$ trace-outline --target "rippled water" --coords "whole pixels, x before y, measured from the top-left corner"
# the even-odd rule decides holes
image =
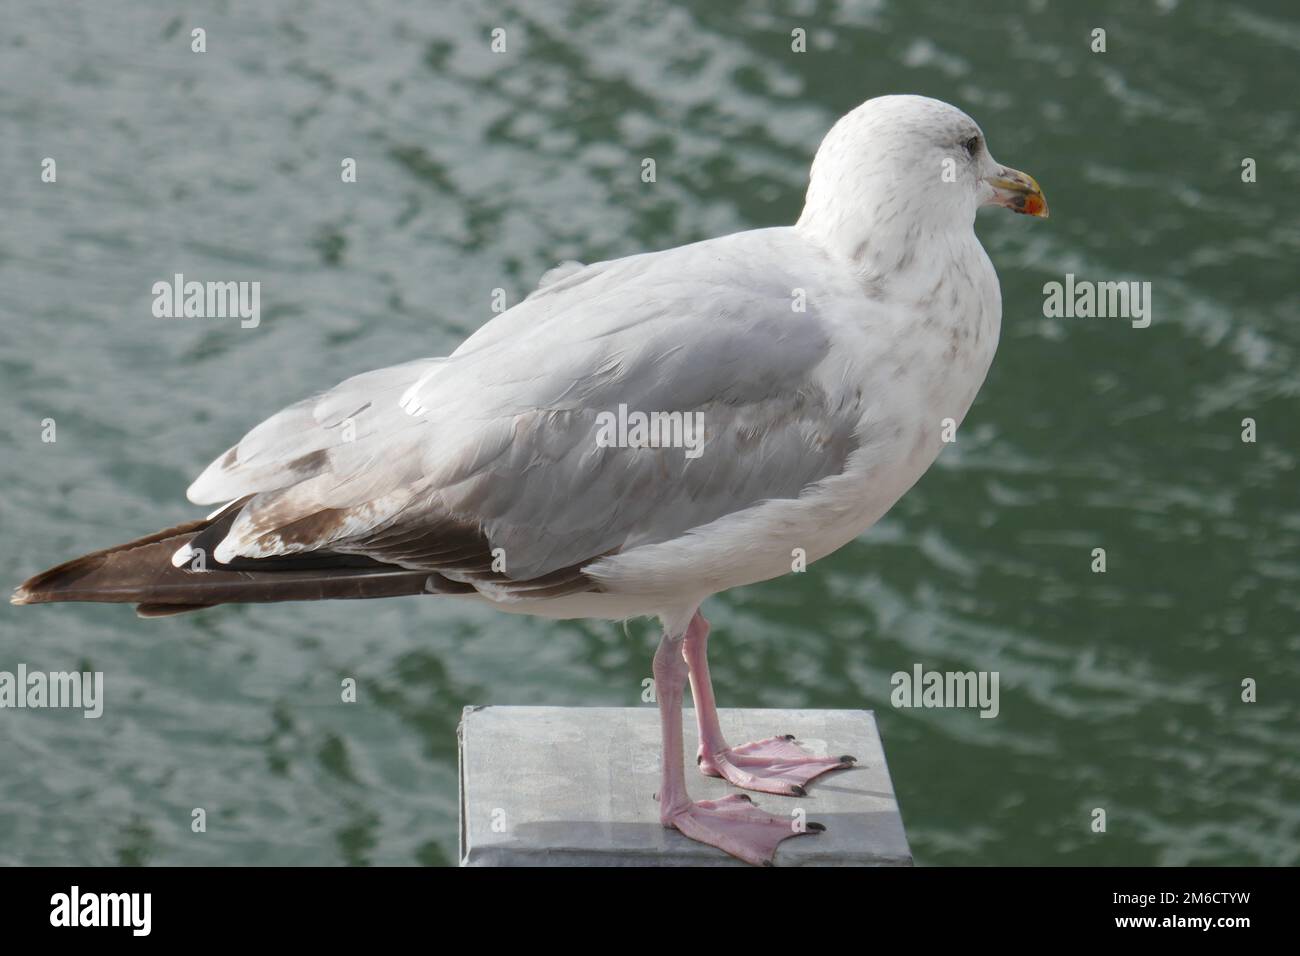
[[[357,371],[450,349],[488,317],[492,288],[516,301],[556,261],[612,257],[795,219],[815,143],[838,115],[872,94],[912,90],[950,100],[978,118],[999,160],[1033,172],[1051,200],[1051,221],[982,213],[978,228],[1001,276],[1005,312],[1001,352],[957,443],[876,530],[807,572],[712,600],[714,677],[723,705],[876,708],[912,845],[920,863],[1300,863],[1300,597],[1300,498],[1297,494],[1300,182],[1294,88],[1300,21],[1293,4],[1077,3],[222,3],[200,17],[154,2],[26,4],[0,30],[0,394],[0,578],[11,584],[58,560],[192,517],[182,491],[198,469],[265,414]],[[456,844],[455,723],[467,703],[637,706],[656,636],[649,624],[547,623],[419,598],[372,603],[241,607],[146,623],[121,606],[0,609],[0,668],[104,670],[110,696],[102,720],[53,711],[0,712],[0,863],[452,863]],[[262,282],[262,325],[153,319],[150,287],[174,274]],[[1151,281],[1155,320],[1144,330],[1119,320],[1043,318],[1042,285],[1064,277]],[[998,670],[1002,713],[891,708],[889,677],[918,663],[939,670]],[[360,704],[338,703],[345,676],[359,680]],[[358,160],[358,183],[340,184],[341,157]],[[190,833],[190,810],[208,810],[208,833]],[[193,26],[206,28],[208,53],[189,52]],[[790,52],[792,28],[807,29],[808,53]],[[507,53],[489,52],[492,28],[506,28]],[[45,156],[57,159],[57,184],[39,181]],[[1258,703],[1241,703],[1242,679],[1258,681]],[[645,156],[657,159],[657,184],[639,180]],[[1090,51],[1092,28],[1107,29],[1107,52]],[[1257,160],[1258,182],[1241,182],[1242,158]],[[1095,547],[1107,550],[1106,574],[1089,571]],[[1108,811],[1106,834],[1090,832],[1095,807]],[[57,443],[41,442],[42,419],[57,420]],[[1257,421],[1258,441],[1240,441],[1245,417]]]

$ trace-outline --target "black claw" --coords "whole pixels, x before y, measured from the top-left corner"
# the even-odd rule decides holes
[[[851,755],[841,755],[839,758],[840,762],[846,764],[851,765],[856,763],[856,758]]]
[[[754,802],[752,798],[747,794],[742,793],[737,795],[742,799],[752,804]]]
[[[807,795],[807,791],[804,787],[796,785],[791,788],[791,795],[799,797],[803,797]]]
[[[697,755],[697,765],[703,764],[702,763],[702,754],[698,754],[700,755]]]
[[[806,825],[808,832],[823,832],[826,830],[826,826],[818,822],[810,822]]]
[[[765,867],[773,867],[775,863],[771,860],[765,860],[761,865]]]
[[[783,735],[781,739],[788,741],[795,741],[796,739],[795,735],[789,734],[785,734],[787,735]]]

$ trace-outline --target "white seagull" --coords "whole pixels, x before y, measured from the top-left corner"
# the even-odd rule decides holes
[[[836,122],[815,154],[803,213],[794,227],[757,229],[658,252],[553,270],[527,299],[484,325],[449,356],[416,360],[359,375],[271,416],[210,465],[187,490],[191,503],[223,505],[205,519],[67,562],[25,582],[11,599],[18,604],[70,601],[133,602],[142,616],[175,614],[220,604],[436,594],[485,602],[507,612],[562,618],[659,617],[664,631],[653,665],[663,736],[660,821],[664,825],[754,864],[771,864],[778,842],[797,834],[787,817],[765,813],[743,794],[696,802],[687,794],[681,726],[684,685],[690,680],[699,726],[701,770],[745,789],[800,796],[811,779],[853,759],[814,757],[783,736],[731,747],[721,732],[706,657],[707,623],[699,608],[710,595],[789,573],[796,553],[819,560],[865,532],[919,479],[940,452],[945,421],[960,425],[989,369],[999,335],[1001,304],[997,275],[973,228],[977,207],[993,204],[1044,218],[1044,197],[1032,177],[994,161],[979,125],[952,105],[919,96],[891,95],[869,100]]]

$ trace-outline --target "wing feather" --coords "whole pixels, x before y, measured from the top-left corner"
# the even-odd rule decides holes
[[[449,581],[468,580],[485,593],[530,591],[540,597],[590,585],[579,569],[597,557],[670,538],[770,498],[793,498],[817,481],[840,472],[856,444],[863,396],[844,382],[844,368],[830,355],[831,332],[812,295],[806,313],[791,310],[791,279],[771,241],[756,245],[751,233],[659,253],[568,269],[474,335],[449,357],[422,359],[352,377],[325,394],[290,406],[257,427],[200,475],[188,493],[195,503],[212,503],[250,496],[215,552],[219,562],[329,550],[439,572]],[[601,427],[619,410],[700,416],[704,443],[697,458],[680,447],[604,447],[598,441]],[[488,571],[498,548],[507,565],[503,574]]]

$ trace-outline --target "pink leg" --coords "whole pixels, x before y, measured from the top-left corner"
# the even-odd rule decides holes
[[[670,636],[666,631],[654,659],[654,676],[662,729],[662,779],[658,797],[661,823],[666,827],[675,828],[689,838],[714,846],[748,863],[770,866],[778,844],[785,839],[807,832],[821,832],[825,827],[814,822],[798,827],[795,818],[778,817],[759,810],[747,795],[731,794],[719,800],[692,801],[686,791],[681,711],[688,668],[683,657],[683,638]]]
[[[792,735],[769,738],[731,748],[722,736],[706,655],[709,624],[698,610],[688,628],[684,639],[683,656],[688,665],[701,742],[697,760],[702,772],[709,776],[722,777],[734,785],[745,789],[791,796],[806,796],[806,783],[826,771],[850,767],[856,762],[852,756],[818,757],[807,753],[795,743]]]

